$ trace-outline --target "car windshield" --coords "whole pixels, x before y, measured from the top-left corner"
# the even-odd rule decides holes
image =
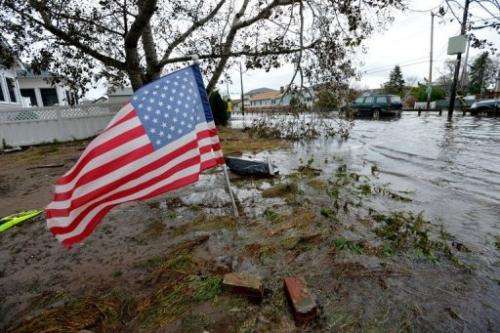
[[[360,97],[356,99],[355,102],[355,103],[360,104],[363,102],[364,98],[365,97]]]
[[[391,99],[392,103],[399,103],[401,102],[401,98],[398,96],[391,96]]]

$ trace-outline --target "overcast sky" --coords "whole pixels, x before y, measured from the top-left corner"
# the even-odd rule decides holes
[[[388,26],[386,30],[377,32],[368,38],[365,43],[367,52],[358,51],[355,59],[362,76],[360,80],[351,83],[358,88],[379,88],[388,78],[389,73],[394,66],[399,64],[402,68],[404,77],[415,77],[421,81],[428,76],[429,66],[430,36],[430,9],[435,11],[444,0],[408,0],[410,10],[396,13],[394,22]],[[460,34],[460,25],[457,21],[451,22],[445,22],[440,18],[436,18],[434,34],[434,55],[433,78],[437,78],[443,70],[443,64],[446,59],[454,59],[456,56],[447,56],[447,44],[448,38]],[[250,70],[244,73],[244,91],[264,87],[277,89],[281,86],[288,84],[293,74],[293,68],[290,64],[281,68],[266,72],[262,70]],[[232,83],[220,85],[219,89],[224,94],[228,91],[233,98],[240,96],[239,71],[235,68],[230,68]],[[478,37],[485,38],[495,43],[500,50],[500,36],[491,29],[483,29],[477,32]],[[474,2],[471,7],[474,22],[491,16]],[[88,97],[95,98],[105,93],[105,89],[102,87],[91,92]],[[469,61],[482,51],[471,48]],[[460,4],[465,1],[459,0]],[[500,13],[495,14],[500,17]]]
[[[397,64],[401,65],[404,77],[414,76],[423,81],[423,77],[428,77],[429,65],[430,37],[430,9],[436,10],[443,0],[413,0],[409,2],[411,10],[395,15],[395,20],[386,30],[374,34],[366,41],[367,53],[359,52],[357,56],[360,71],[365,73],[359,81],[352,83],[358,87],[377,88],[388,79],[389,72]],[[437,78],[442,70],[444,60],[456,58],[447,55],[447,44],[448,38],[459,34],[461,25],[457,22],[442,22],[441,18],[436,18],[434,34],[434,55],[433,78]],[[293,74],[292,65],[267,73],[260,70],[247,71],[244,75],[244,91],[265,86],[276,89],[289,82]],[[478,37],[487,38],[495,43],[500,50],[500,36],[490,29],[484,29],[477,33]],[[231,75],[233,84],[229,85],[229,92],[234,97],[238,96],[240,91],[239,80],[239,72],[235,71]],[[490,15],[476,5],[471,7],[472,13],[477,21],[479,17],[486,18]],[[470,59],[482,51],[471,49]],[[225,86],[220,88],[225,93],[227,89]]]

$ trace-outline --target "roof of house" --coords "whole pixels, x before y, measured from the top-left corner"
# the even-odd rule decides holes
[[[263,100],[279,98],[283,95],[278,91],[267,91],[269,92],[265,92],[257,94],[251,97],[250,100],[254,101],[257,100]]]
[[[108,90],[108,95],[111,96],[117,97],[120,96],[128,96],[126,97],[133,95],[133,89],[130,87],[110,87]]]
[[[251,90],[245,93],[245,95],[249,95],[251,96],[267,92],[270,92],[277,91],[269,88],[263,87],[264,88],[259,88]]]
[[[51,77],[55,76],[53,75],[48,71],[45,70],[40,72],[41,73],[36,73],[30,68],[26,68],[28,69],[22,69],[17,71],[17,75],[22,78],[24,77],[27,78],[31,78],[40,77],[45,78]]]

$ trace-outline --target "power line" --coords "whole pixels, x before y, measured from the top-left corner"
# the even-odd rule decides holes
[[[405,9],[412,12],[421,13],[426,13],[431,12],[437,9],[443,5],[444,1],[444,0],[440,2],[440,4],[432,8],[428,9],[419,9],[407,8]]]

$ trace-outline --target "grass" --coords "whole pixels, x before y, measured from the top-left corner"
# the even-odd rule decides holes
[[[134,301],[124,293],[113,292],[99,297],[86,297],[78,299],[72,299],[64,305],[53,309],[43,311],[41,314],[25,321],[11,331],[19,333],[26,332],[75,332],[85,329],[92,328],[98,331],[108,332],[111,331],[119,331],[124,330],[123,323],[129,320],[132,313],[129,311],[134,309]]]
[[[277,222],[281,220],[281,218],[280,214],[276,213],[276,212],[269,208],[266,208],[263,214],[266,219],[272,222]]]
[[[344,238],[338,238],[333,241],[333,252],[337,251],[348,250],[354,253],[358,254],[362,254],[363,252],[363,246],[359,244]]]
[[[219,128],[219,135],[223,151],[225,155],[231,155],[240,154],[244,151],[256,152],[288,147],[289,143],[284,140],[276,138],[251,137],[249,133],[241,130],[224,127]]]
[[[202,231],[207,231],[224,229],[233,230],[236,228],[236,219],[232,216],[227,216],[223,215],[219,216],[208,216],[203,213],[199,213],[197,217],[191,222],[189,222],[177,228],[172,231],[173,235],[171,236],[176,237],[185,234],[189,232]]]
[[[221,283],[221,278],[214,276],[210,276],[202,277],[194,275],[187,275],[182,277],[173,283],[167,285],[158,291],[150,298],[146,298],[138,307],[139,317],[143,327],[150,329],[163,327],[186,314],[195,304],[215,299],[222,292]]]
[[[267,189],[266,189],[262,192],[262,196],[265,198],[286,197],[292,197],[298,194],[298,187],[297,183],[293,182],[288,182],[284,183],[281,183],[273,186]]]

